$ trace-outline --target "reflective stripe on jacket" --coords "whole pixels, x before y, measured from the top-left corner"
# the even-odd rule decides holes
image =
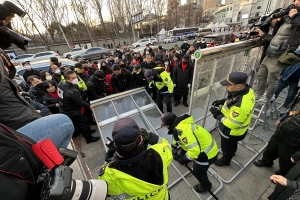
[[[196,159],[197,159],[199,155],[203,152],[207,154],[208,159],[212,159],[214,157],[218,154],[218,149],[216,141],[215,141],[210,133],[205,129],[199,125],[194,123],[193,117],[191,116],[181,121],[175,128],[177,131],[179,140],[177,141],[174,140],[173,143],[175,143],[175,142],[180,145],[182,149],[186,151],[186,157],[191,160]]]
[[[247,131],[250,125],[255,103],[255,98],[254,91],[250,88],[245,88],[245,90],[249,90],[247,93],[233,98],[237,98],[235,103],[231,104],[228,108],[229,101],[231,101],[234,99],[228,99],[222,107],[221,112],[225,116],[221,118],[219,126],[221,134],[221,135],[226,136],[225,138],[229,136],[240,136],[244,135]],[[225,129],[223,126],[227,127],[226,132],[224,131]]]
[[[159,80],[153,80],[153,81],[149,83],[149,85],[150,89],[153,84],[154,84],[156,88],[157,88],[160,93],[165,93],[170,92],[168,93],[173,93],[174,87],[173,81],[172,80],[169,74],[165,69],[164,67],[155,67],[154,69],[157,73],[159,77]],[[163,72],[160,72],[161,71]]]
[[[159,200],[169,200],[169,196],[167,188],[168,178],[168,168],[171,163],[173,158],[171,150],[171,146],[165,138],[161,138],[161,143],[156,144],[149,147],[148,149],[152,149],[156,151],[161,157],[163,164],[163,177],[164,181],[162,185],[157,185],[146,182],[136,178],[132,176],[110,167],[106,166],[105,168],[105,172],[97,178],[107,181],[108,186],[108,194],[114,199],[123,199],[136,200],[140,199]]]

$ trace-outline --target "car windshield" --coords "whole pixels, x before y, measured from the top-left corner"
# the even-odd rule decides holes
[[[34,55],[20,55],[15,58],[16,59],[21,59],[31,57]]]
[[[75,48],[70,51],[72,52],[83,50],[80,48]]]

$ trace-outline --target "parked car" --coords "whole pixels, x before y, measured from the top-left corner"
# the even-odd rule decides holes
[[[11,61],[15,66],[20,65],[23,61],[23,60],[34,56],[34,54],[21,54],[23,55],[19,55],[17,56],[13,59]]]
[[[92,48],[85,49],[81,51],[80,51],[76,54],[72,55],[70,58],[77,61],[80,59],[78,58],[83,58],[84,60],[91,59],[106,59],[108,56],[112,54],[110,50],[102,47],[90,47]]]
[[[64,53],[62,56],[62,57],[66,58],[70,58],[71,56],[80,53],[78,52],[84,50],[84,48],[80,47],[78,48],[74,48],[69,52]]]
[[[29,62],[33,62],[43,60],[47,60],[47,58],[49,62],[50,57],[57,57],[59,59],[61,58],[59,54],[53,51],[46,51],[44,52],[40,52],[36,54],[31,57],[25,58],[26,59],[22,59],[22,62],[28,61]],[[20,61],[19,63],[21,64]]]
[[[180,40],[180,36],[170,36],[172,37],[168,37],[163,41],[167,44],[168,43],[175,42]]]
[[[157,44],[157,42],[155,38],[150,38],[146,39],[143,39],[139,40],[131,45],[135,48],[140,47],[144,47],[148,44],[153,45]]]

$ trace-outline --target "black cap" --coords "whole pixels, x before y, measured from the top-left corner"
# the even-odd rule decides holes
[[[162,50],[162,46],[161,45],[157,47],[159,48],[157,49]]]
[[[170,112],[166,112],[168,113],[164,113],[161,117],[162,124],[163,126],[167,125],[171,126],[176,118],[176,115]]]
[[[50,61],[53,62],[57,63],[58,62],[58,58],[56,57],[50,57]]]
[[[74,69],[75,68],[83,69],[83,67],[81,63],[77,63],[74,65]]]
[[[248,75],[246,73],[242,72],[233,72],[229,74],[228,78],[220,82],[220,83],[222,86],[226,86],[234,84],[245,84],[247,81]]]
[[[142,68],[141,67],[141,65],[140,64],[136,64],[132,66],[135,68],[138,69]]]
[[[120,145],[127,144],[134,142],[137,140],[140,134],[139,128],[136,122],[132,119],[128,117],[127,117],[117,120],[113,128],[112,133],[112,137],[115,143]]]

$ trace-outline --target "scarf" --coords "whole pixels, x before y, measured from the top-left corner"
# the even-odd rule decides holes
[[[48,94],[56,99],[59,99],[58,92],[58,91],[57,89],[54,93],[50,92],[48,92]]]
[[[182,61],[182,70],[185,71],[186,67],[187,69],[188,63],[184,64]]]

